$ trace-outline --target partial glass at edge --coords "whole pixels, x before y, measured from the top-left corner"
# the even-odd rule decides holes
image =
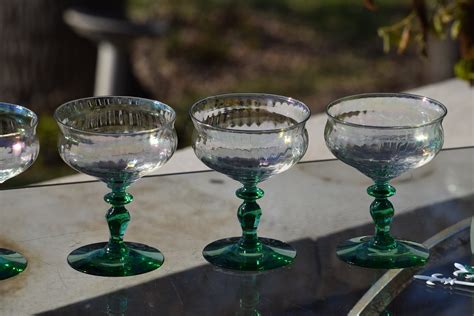
[[[31,111],[21,106],[0,102],[0,183],[1,183],[21,173],[31,166],[38,156],[39,148],[39,143],[36,136],[37,116]],[[8,249],[0,248],[0,280],[6,279],[16,275],[25,270],[27,266],[27,260],[19,253]]]
[[[395,239],[390,233],[390,226],[395,209],[388,198],[394,195],[396,191],[388,182],[406,171],[420,167],[432,160],[442,148],[443,140],[442,121],[448,110],[439,102],[425,97],[406,94],[366,94],[348,97],[333,102],[327,106],[328,119],[325,130],[325,138],[327,146],[338,159],[355,168],[373,180],[374,184],[367,189],[368,194],[376,199],[370,206],[370,213],[375,224],[375,235],[356,237],[338,245],[337,254],[340,259],[348,263],[369,268],[402,268],[426,264],[429,257],[429,249],[415,242]]]
[[[177,139],[174,128],[175,114],[174,110],[161,102],[139,98],[110,96],[83,99],[71,101],[60,106],[55,113],[55,118],[62,132],[58,147],[62,159],[75,170],[95,177],[106,183],[111,192],[105,195],[104,200],[111,205],[106,215],[110,233],[109,241],[86,245],[74,250],[68,257],[68,263],[75,269],[85,273],[102,276],[130,276],[148,272],[158,268],[164,263],[164,257],[158,249],[139,243],[125,242],[123,238],[130,219],[129,211],[124,207],[133,200],[133,196],[127,192],[127,188],[144,175],[160,167],[168,161],[176,149]]]
[[[211,243],[204,248],[203,253],[206,260],[219,267],[234,270],[257,271],[273,269],[291,264],[296,256],[296,250],[285,242],[256,236],[262,210],[256,201],[264,196],[264,192],[256,185],[272,176],[288,169],[300,160],[306,151],[308,144],[308,137],[304,124],[310,115],[310,111],[303,103],[287,97],[263,94],[229,94],[210,97],[199,101],[192,106],[190,112],[195,128],[193,147],[198,158],[211,168],[230,177],[244,185],[236,191],[237,197],[243,200],[237,214],[242,230],[242,236],[222,239]]]

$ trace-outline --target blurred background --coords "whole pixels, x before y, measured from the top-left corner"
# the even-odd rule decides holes
[[[428,46],[408,45],[405,19],[420,1],[404,0],[389,0],[377,2],[360,0],[325,0],[315,1],[293,0],[157,0],[1,0],[0,5],[0,100],[29,107],[40,116],[38,131],[41,144],[40,157],[28,171],[6,182],[0,188],[24,185],[74,173],[57,155],[56,144],[58,129],[52,115],[56,107],[71,99],[108,94],[139,96],[159,100],[173,107],[179,115],[176,124],[180,148],[190,145],[192,125],[187,112],[192,103],[209,95],[233,92],[264,92],[290,96],[306,103],[314,113],[321,113],[329,101],[347,95],[368,92],[398,92],[453,77],[453,67],[459,58],[459,45],[448,38],[427,37],[422,29],[419,34],[409,31],[415,42],[426,39]]]

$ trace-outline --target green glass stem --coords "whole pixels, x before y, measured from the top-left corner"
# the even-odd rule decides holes
[[[113,206],[107,211],[106,218],[110,233],[110,237],[105,249],[106,253],[111,257],[118,258],[128,255],[129,250],[124,242],[123,238],[131,218],[129,212],[124,206],[133,200],[133,196],[125,191],[125,188],[120,190],[114,190],[104,196],[104,200]]]
[[[367,189],[368,194],[375,198],[370,207],[370,212],[375,224],[375,232],[374,236],[363,236],[352,238],[338,245],[336,253],[340,259],[348,263],[364,267],[388,269],[403,268],[424,265],[427,261],[429,257],[429,250],[421,244],[415,242],[403,240],[396,240],[390,233],[390,227],[394,213],[394,208],[388,198],[394,195],[396,191],[394,187],[385,182],[377,182]]]
[[[237,197],[244,200],[238,209],[237,216],[242,228],[242,236],[238,243],[240,249],[244,252],[259,253],[262,249],[262,245],[257,235],[257,230],[262,212],[260,207],[256,202],[256,200],[262,198],[264,195],[264,191],[254,185],[252,186],[244,186],[236,191]]]
[[[227,238],[215,241],[209,244],[204,248],[203,253],[204,258],[212,264],[222,268],[243,271],[260,271],[273,269],[285,266],[291,264],[294,260],[296,256],[296,250],[288,244],[274,239],[258,237],[257,231],[262,211],[256,201],[265,195],[263,191],[254,184],[250,185],[245,185],[236,191],[236,196],[244,200],[238,209],[237,216],[242,228],[242,236]]]
[[[106,218],[110,233],[110,237],[108,242],[100,242],[83,246],[71,252],[68,257],[68,263],[75,269],[82,272],[94,275],[105,276],[130,276],[148,272],[158,268],[164,263],[164,258],[162,254],[159,250],[140,243],[124,242],[123,238],[129,222],[130,222],[130,215],[125,206],[133,200],[132,195],[126,192],[126,186],[109,186],[113,191],[104,196],[104,200],[113,206],[107,211]]]
[[[386,250],[395,248],[397,245],[396,240],[390,235],[390,227],[394,213],[394,208],[392,203],[387,198],[393,196],[396,192],[395,188],[386,182],[382,183],[377,183],[367,188],[367,193],[375,198],[375,199],[370,206],[370,213],[375,224],[375,234],[371,242],[371,246],[377,249]]]

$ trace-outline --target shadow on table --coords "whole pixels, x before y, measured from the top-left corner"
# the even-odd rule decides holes
[[[42,313],[40,315],[163,315],[256,315],[257,311],[265,315],[345,315],[367,290],[385,271],[366,269],[347,265],[337,259],[334,248],[340,242],[351,237],[372,233],[373,225],[367,224],[332,234],[315,240],[303,239],[291,243],[298,251],[297,260],[291,267],[269,272],[254,274],[248,273],[242,274],[219,271],[209,265],[205,265],[150,281],[142,284]],[[473,215],[474,195],[435,204],[399,215],[394,220],[393,231],[398,237],[424,241],[441,230],[463,219]],[[420,315],[425,315],[421,305],[416,311]],[[433,310],[433,305],[425,307],[427,314]],[[450,305],[449,301],[442,304]]]

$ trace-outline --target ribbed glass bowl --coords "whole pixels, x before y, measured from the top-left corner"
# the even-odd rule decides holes
[[[390,234],[390,225],[394,211],[393,206],[387,198],[395,194],[395,188],[389,185],[389,181],[407,171],[423,166],[433,159],[441,149],[443,144],[443,134],[442,121],[448,110],[438,101],[417,95],[380,93],[356,95],[337,100],[329,104],[327,108],[328,118],[324,134],[327,146],[339,160],[357,169],[374,181],[374,185],[368,188],[368,193],[376,199],[369,208],[376,227],[374,236],[357,237],[346,242],[338,247],[337,254],[343,260],[349,263],[366,267],[381,268],[401,268],[425,264],[430,254],[424,246],[413,242],[396,240]]]
[[[209,97],[195,103],[189,112],[195,127],[193,146],[196,156],[205,164],[216,171],[226,175],[244,185],[235,194],[244,201],[237,213],[243,232],[242,237],[229,238],[210,243],[203,251],[204,257],[213,264],[223,268],[255,271],[272,269],[292,263],[297,252],[290,246],[277,240],[257,237],[257,228],[262,210],[255,201],[263,196],[263,190],[257,187],[259,183],[290,168],[302,158],[308,146],[308,136],[304,125],[310,116],[310,111],[306,105],[301,102],[288,97],[265,94],[229,94]]]
[[[106,183],[112,192],[103,198],[112,205],[106,216],[111,236],[109,241],[85,246],[75,250],[68,257],[69,264],[75,269],[85,273],[104,276],[123,276],[144,273],[155,269],[162,265],[164,258],[157,249],[141,244],[124,242],[123,237],[131,216],[124,206],[132,201],[132,196],[126,191],[129,186],[144,175],[160,167],[170,159],[176,149],[177,137],[174,129],[175,113],[172,108],[158,101],[132,97],[109,96],[81,99],[68,102],[60,106],[55,112],[54,116],[61,130],[58,148],[60,155],[65,162],[74,169],[97,178]]]
[[[0,102],[0,184],[11,178],[21,173],[31,166],[37,158],[39,151],[39,142],[36,133],[36,128],[38,123],[38,119],[35,113],[24,107],[12,104]],[[0,281],[16,275],[26,269],[27,261],[21,254],[11,250],[0,248]]]

